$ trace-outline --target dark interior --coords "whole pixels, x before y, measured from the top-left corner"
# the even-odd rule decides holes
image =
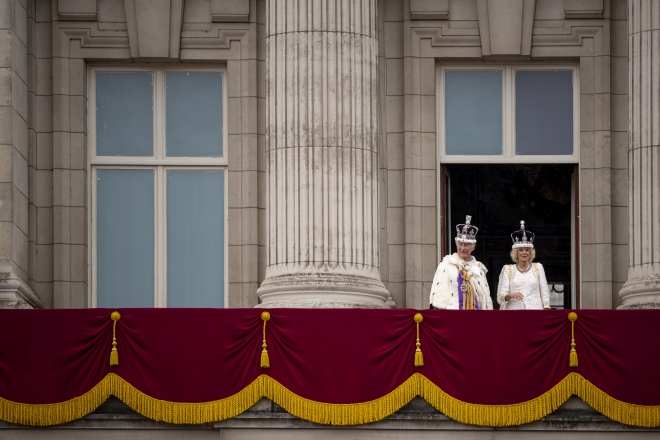
[[[446,165],[446,171],[449,175],[448,195],[446,194],[449,223],[446,243],[451,246],[450,252],[455,252],[455,225],[465,221],[465,215],[472,215],[472,223],[479,228],[477,247],[472,254],[488,268],[488,280],[495,309],[498,308],[496,293],[499,275],[504,264],[512,263],[509,253],[511,249],[511,233],[519,229],[520,220],[525,220],[526,228],[535,233],[536,262],[543,263],[551,293],[552,308],[571,308],[571,224],[573,220],[571,212],[572,196],[571,183],[573,179],[574,165],[561,165],[557,164],[511,165],[486,164],[470,165]]]

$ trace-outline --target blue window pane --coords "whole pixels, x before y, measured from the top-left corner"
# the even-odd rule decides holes
[[[222,74],[210,72],[166,72],[166,109],[167,139],[166,143],[167,157],[221,157],[223,153],[223,113]]]
[[[152,170],[97,170],[97,306],[111,308],[124,307],[154,307],[154,174]]]
[[[224,173],[220,171],[167,171],[167,307],[224,307]]]
[[[502,155],[502,71],[452,71],[445,71],[445,125],[446,155]]]
[[[153,156],[153,74],[149,72],[96,72],[96,154],[100,156]]]
[[[572,71],[516,71],[516,153],[523,155],[573,155],[573,96]]]

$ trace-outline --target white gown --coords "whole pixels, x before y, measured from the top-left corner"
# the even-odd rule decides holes
[[[532,263],[532,268],[527,272],[523,274],[517,269],[515,264],[505,265],[502,269],[499,279],[497,298],[501,310],[533,310],[537,309],[550,308],[549,289],[547,283],[543,266],[539,263]],[[507,301],[504,298],[507,293],[520,292],[524,295],[522,300],[511,299]]]

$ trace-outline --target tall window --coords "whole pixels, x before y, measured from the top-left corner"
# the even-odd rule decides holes
[[[579,115],[578,69],[571,66],[502,66],[483,66],[444,67],[438,68],[438,135],[439,159],[444,163],[547,163],[578,163]]]
[[[91,180],[91,305],[97,307],[224,307],[226,294],[226,125],[224,81],[225,71],[221,69],[186,68],[97,68],[90,69],[89,117]]]
[[[576,233],[579,229],[579,208],[576,196],[579,192],[579,80],[577,66],[538,64],[495,65],[491,64],[438,65],[437,87],[438,217],[439,259],[454,249],[454,225],[465,220],[465,215],[472,215],[474,223],[480,228],[478,243],[473,255],[489,268],[487,276],[494,300],[500,272],[504,264],[510,264],[511,237],[510,233],[519,228],[519,220],[525,220],[527,228],[536,234],[537,261],[543,263],[548,281],[553,290],[552,307],[570,307],[579,303],[579,245]]]

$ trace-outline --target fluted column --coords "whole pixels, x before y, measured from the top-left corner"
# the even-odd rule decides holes
[[[630,260],[628,280],[620,292],[624,308],[660,308],[660,2],[645,0],[629,0],[629,205],[629,236]]]
[[[388,295],[380,279],[378,207],[378,134],[379,130],[377,62],[377,0],[267,0],[266,59],[267,195],[268,260],[265,279],[258,292],[264,307],[381,307]]]

